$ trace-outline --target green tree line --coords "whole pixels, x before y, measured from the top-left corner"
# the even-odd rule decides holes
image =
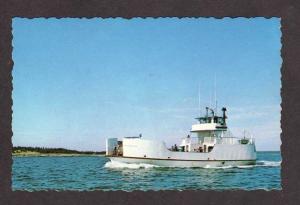
[[[29,147],[15,146],[17,147],[13,147],[13,153],[20,152],[24,152],[28,151],[41,153],[46,154],[52,153],[69,154],[102,154],[106,153],[104,151],[100,152],[88,151],[83,151],[71,150],[63,148],[55,148],[37,147]]]

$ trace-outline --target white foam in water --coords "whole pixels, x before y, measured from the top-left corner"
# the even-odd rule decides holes
[[[263,161],[257,161],[255,165],[246,165],[236,166],[239,168],[246,168],[261,167],[276,167],[281,165],[281,161],[265,161],[261,160]]]
[[[232,168],[234,167],[230,165],[226,166],[220,166],[216,167],[208,165],[207,165],[203,168],[212,169],[227,169]]]
[[[258,167],[274,167],[281,166],[281,161],[256,161],[258,162],[254,165],[247,165],[231,166],[232,165],[224,166],[220,166],[216,167],[208,165],[207,165],[203,168],[212,169],[221,169],[238,168],[245,169],[249,168]]]
[[[257,161],[256,166],[261,166],[274,167],[281,166],[281,161]]]
[[[143,168],[146,169],[156,167],[160,167],[158,166],[149,164],[139,163],[125,163],[114,161],[111,161],[107,162],[104,166],[105,168],[120,169],[125,169],[123,168],[132,169],[139,169]]]
[[[248,168],[252,168],[256,166],[257,165],[239,165],[241,166],[237,166],[237,168],[243,168],[241,169]]]

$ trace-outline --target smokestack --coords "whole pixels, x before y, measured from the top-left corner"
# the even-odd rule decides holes
[[[223,115],[223,119],[225,124],[226,115],[225,111],[226,113],[226,108],[224,106],[222,109]]]

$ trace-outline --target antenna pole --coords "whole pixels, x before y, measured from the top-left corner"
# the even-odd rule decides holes
[[[212,108],[213,108],[213,101],[212,103],[213,99],[213,92],[214,91],[210,90],[210,103],[209,107]]]
[[[201,99],[200,88],[200,84],[199,82],[198,89],[198,107],[200,116],[201,118]]]
[[[214,88],[215,94],[214,92],[215,96],[214,95],[215,98],[215,112],[217,116],[217,88],[216,83],[217,85],[216,78],[216,72],[215,75],[214,82],[215,80],[214,84]]]

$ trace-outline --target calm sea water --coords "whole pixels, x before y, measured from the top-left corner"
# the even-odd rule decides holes
[[[211,168],[178,168],[156,167],[145,164],[135,164],[131,165],[116,163],[111,163],[106,157],[14,157],[13,170],[13,190],[25,190],[32,191],[53,189],[54,190],[122,190],[128,191],[137,190],[174,190],[197,189],[221,190],[228,189],[243,189],[247,190],[262,189],[268,190],[275,189],[281,189],[280,166],[281,159],[280,152],[258,152],[258,164],[254,166]]]

